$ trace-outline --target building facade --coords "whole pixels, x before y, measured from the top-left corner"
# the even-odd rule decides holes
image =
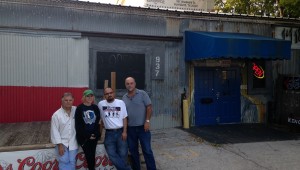
[[[235,123],[265,123],[270,115],[275,116],[287,114],[273,112],[269,103],[276,103],[274,87],[278,78],[282,75],[289,75],[296,78],[299,73],[300,44],[298,40],[300,24],[299,19],[275,18],[255,16],[231,15],[197,12],[185,12],[135,7],[128,7],[86,2],[67,1],[14,0],[10,1],[0,0],[0,46],[1,64],[0,77],[1,104],[2,108],[0,122],[4,123],[34,121],[49,121],[52,114],[60,105],[61,94],[66,91],[72,91],[75,95],[75,104],[80,104],[83,89],[90,88],[96,92],[97,102],[102,98],[106,79],[111,87],[111,76],[112,72],[116,74],[115,82],[117,98],[120,98],[126,92],[124,84],[125,77],[132,76],[136,78],[137,88],[145,90],[151,97],[153,106],[152,127],[156,129],[182,126],[182,99],[187,98],[189,105],[189,112],[190,124],[194,126],[210,124]],[[243,44],[236,54],[232,54],[228,45],[237,40],[237,44]],[[264,76],[263,81],[258,81],[252,77],[260,76],[263,70]],[[202,45],[195,39],[205,40]],[[220,44],[206,45],[211,41]],[[208,53],[208,51],[221,52],[218,54]],[[222,33],[220,39],[216,38],[218,33]]]

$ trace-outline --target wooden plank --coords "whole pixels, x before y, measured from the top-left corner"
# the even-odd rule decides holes
[[[0,134],[1,134],[0,139],[0,152],[13,151],[24,150],[37,149],[52,148],[55,146],[51,143],[50,138],[50,129],[51,123],[52,122],[49,121],[45,122],[32,122],[18,123],[0,124],[1,129]],[[103,144],[105,132],[105,130],[101,138],[98,142],[98,144]]]
[[[24,145],[24,142],[28,137],[27,133],[19,132],[15,133],[14,134],[12,137],[13,139],[11,142],[11,143],[8,144],[8,146],[17,146]]]
[[[111,72],[111,87],[114,92],[116,89],[116,72]]]
[[[13,123],[4,123],[6,124],[1,124],[0,139],[0,147],[2,146],[6,146],[7,141],[9,137],[10,137],[12,132],[14,128],[13,128],[15,124]]]
[[[50,134],[51,123],[49,122],[44,122],[46,123],[42,123],[40,127],[40,128],[42,132],[43,133],[40,133],[39,137],[41,145],[43,143],[51,143]]]
[[[2,129],[1,130],[0,146],[14,146],[27,145],[42,144],[49,143],[50,141],[50,122],[27,122],[25,123],[21,123],[5,124],[1,124]]]
[[[19,134],[20,136],[20,130],[24,129],[25,126],[22,125],[25,123],[10,123],[12,124],[7,124],[3,126],[7,126],[3,128],[3,134],[1,135],[2,143],[1,141],[1,146],[10,146],[14,145],[14,143],[18,140],[17,138]]]
[[[39,127],[39,131],[35,131],[34,136],[32,143],[37,144],[43,144],[52,142],[50,140],[50,131],[51,125],[49,121],[49,123],[45,123],[41,122],[35,126],[38,126]]]
[[[50,122],[32,122],[31,124],[31,128],[27,129],[29,130],[28,133],[30,133],[30,137],[25,141],[27,142],[22,144],[42,144],[49,143],[50,135]],[[43,137],[43,136],[47,136],[48,137]]]
[[[30,145],[14,146],[10,146],[0,147],[0,152],[6,152],[15,151],[30,150],[45,149],[50,148],[54,148],[55,146],[53,144],[49,143],[47,144],[42,144]]]
[[[0,146],[10,146],[7,144],[11,143],[11,142],[13,138],[12,137],[14,133],[12,131],[8,131],[3,135],[1,137],[1,145]]]
[[[7,145],[10,146],[16,146],[23,145],[24,141],[26,141],[31,134],[32,129],[34,129],[35,128],[32,123],[33,122],[30,122],[26,123],[16,123],[12,137],[13,140]],[[29,144],[31,143],[27,143],[25,144]]]
[[[105,80],[104,83],[104,89],[108,87],[108,80]]]

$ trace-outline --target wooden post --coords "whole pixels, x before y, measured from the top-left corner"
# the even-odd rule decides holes
[[[116,72],[111,72],[111,87],[114,92],[115,92],[116,88]]]
[[[108,80],[105,80],[104,83],[104,89],[108,87]]]
[[[189,115],[188,106],[188,102],[185,98],[183,101],[183,128],[188,129],[189,127]]]

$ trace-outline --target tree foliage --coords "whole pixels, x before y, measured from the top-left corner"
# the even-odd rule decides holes
[[[282,14],[281,15],[285,17],[297,18],[300,17],[300,0],[280,0],[279,3],[279,7],[281,11]]]
[[[300,0],[215,0],[215,10],[218,12],[230,13],[239,14],[257,15],[266,16],[287,17],[291,17],[295,18],[300,17]]]

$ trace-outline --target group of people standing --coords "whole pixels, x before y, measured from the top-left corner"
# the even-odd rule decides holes
[[[152,110],[151,100],[146,92],[136,88],[136,83],[133,77],[129,77],[124,80],[127,92],[122,98],[122,100],[115,98],[115,93],[112,88],[108,87],[104,89],[104,99],[97,104],[99,105],[94,104],[95,99],[93,90],[86,90],[83,92],[82,103],[76,107],[73,106],[74,98],[71,93],[64,93],[61,100],[62,104],[61,108],[54,113],[51,120],[51,142],[56,145],[55,149],[58,154],[59,170],[72,170],[76,168],[76,155],[78,151],[78,145],[83,149],[89,170],[95,170],[95,160],[96,148],[98,141],[101,136],[102,128],[105,127],[105,132],[104,145],[109,158],[117,170],[140,170],[139,142],[142,149],[147,169],[148,170],[156,170],[156,166],[154,156],[151,147],[150,121]],[[131,157],[131,167],[128,163],[128,149]]]

